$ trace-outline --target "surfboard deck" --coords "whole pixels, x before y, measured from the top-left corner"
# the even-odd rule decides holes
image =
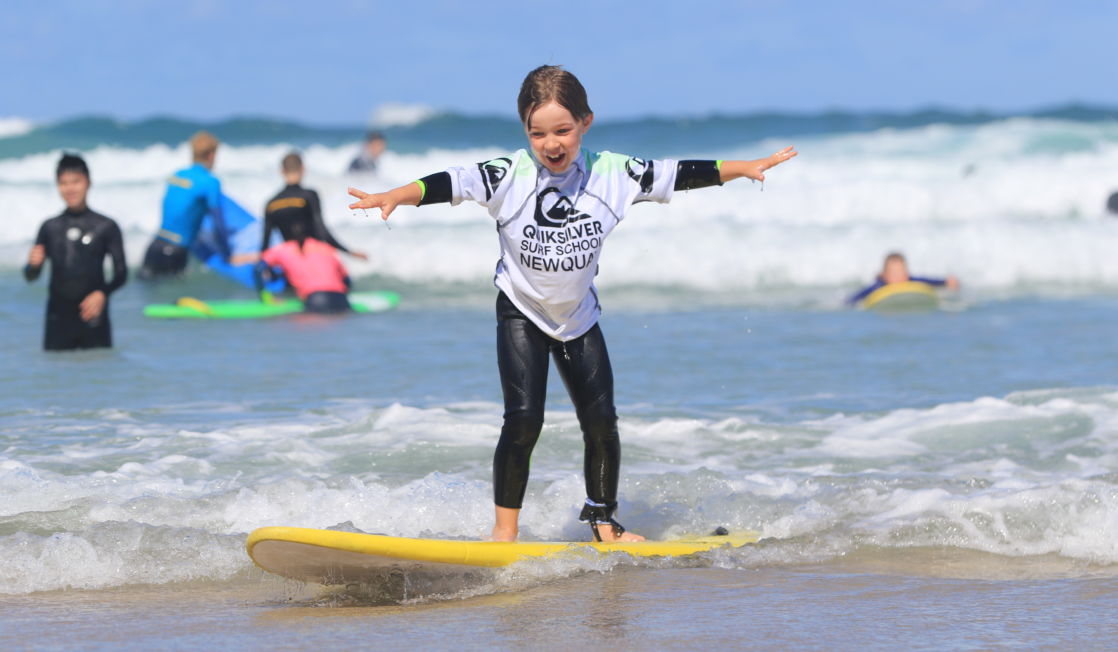
[[[878,289],[866,296],[862,303],[864,308],[881,311],[914,311],[933,310],[939,307],[940,299],[934,287],[926,283],[915,281],[888,284]]]
[[[274,303],[265,303],[259,300],[224,300],[204,301],[188,297],[183,297],[173,304],[151,304],[144,307],[144,315],[151,318],[166,319],[252,319],[269,318],[303,312],[303,303],[297,299],[292,298],[280,300]],[[373,313],[386,311],[396,307],[400,300],[399,295],[391,291],[351,292],[348,299],[355,313]]]
[[[499,542],[410,538],[293,527],[263,527],[250,533],[246,542],[247,552],[257,566],[271,573],[298,580],[330,585],[361,581],[393,569],[431,571],[454,569],[498,568],[529,559],[554,557],[568,554],[605,553],[623,552],[638,557],[674,557],[708,551],[724,546],[740,546],[757,542],[758,534],[749,532],[681,538],[675,540],[613,543],[575,542]]]

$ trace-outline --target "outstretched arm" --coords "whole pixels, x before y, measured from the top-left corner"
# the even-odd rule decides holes
[[[748,161],[722,161],[719,169],[721,183],[744,177],[757,181],[765,181],[765,171],[794,157],[799,153],[791,146],[790,146],[766,158]]]
[[[417,181],[393,189],[386,192],[370,194],[352,187],[347,190],[349,194],[359,200],[349,205],[349,209],[368,209],[379,208],[381,212],[381,217],[385,222],[398,205],[418,206],[424,197],[424,187]]]
[[[444,171],[430,174],[416,181],[382,193],[369,194],[355,188],[349,188],[348,193],[359,200],[349,205],[350,209],[361,209],[380,208],[382,219],[386,220],[398,205],[422,206],[439,203],[449,203],[455,205],[464,200],[470,200],[486,207],[512,163],[512,158],[500,157],[468,168],[452,167]]]

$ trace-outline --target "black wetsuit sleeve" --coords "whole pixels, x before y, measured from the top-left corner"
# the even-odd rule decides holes
[[[110,224],[107,235],[106,250],[112,260],[113,270],[112,280],[104,285],[103,290],[106,296],[110,295],[125,284],[128,274],[121,232],[116,222]]]
[[[270,238],[272,232],[276,227],[275,221],[271,212],[269,212],[266,205],[265,209],[262,233],[262,240],[260,248],[261,254],[269,248]]]
[[[444,171],[444,172],[435,173],[422,178],[417,181],[423,190],[423,195],[420,200],[418,206],[421,206],[438,203],[449,203],[452,199],[452,184],[450,174]]]
[[[678,162],[674,190],[688,190],[708,187],[718,185],[722,185],[721,174],[717,161],[709,160],[682,160]]]
[[[323,220],[320,200],[316,191],[308,190],[308,202],[312,220],[312,228],[316,238],[330,245],[336,249],[346,253],[350,253],[349,249],[342,245],[328,230]]]
[[[36,280],[40,276],[43,265],[33,266],[27,263],[23,269],[25,279],[29,282]],[[41,245],[46,246],[47,237],[47,225],[45,222],[40,228],[35,242],[35,246]]]

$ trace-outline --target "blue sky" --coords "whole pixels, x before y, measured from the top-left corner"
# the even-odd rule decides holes
[[[582,78],[599,119],[762,110],[815,111],[832,108],[906,110],[932,105],[965,109],[1022,110],[1075,101],[1118,106],[1118,87],[1113,70],[1118,57],[1118,3],[1100,0],[790,1],[580,1],[546,2],[500,0],[396,2],[345,0],[180,0],[176,2],[138,0],[7,0],[0,28],[0,116],[45,120],[94,113],[133,118],[163,113],[206,120],[244,114],[286,117],[317,124],[360,124],[375,106],[393,101],[467,112],[514,115],[515,95],[525,72],[541,63],[561,63]]]

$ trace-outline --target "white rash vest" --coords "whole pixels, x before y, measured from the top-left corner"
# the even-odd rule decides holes
[[[584,149],[564,174],[555,175],[538,163],[529,151],[522,149],[509,156],[486,161],[472,168],[455,167],[446,170],[451,179],[451,202],[454,206],[468,199],[486,207],[497,223],[501,250],[494,283],[541,330],[556,340],[570,341],[586,333],[598,321],[601,311],[593,281],[600,261],[603,242],[624,217],[629,206],[641,201],[669,202],[675,185],[677,162],[673,160],[645,160],[609,152],[592,153]]]

